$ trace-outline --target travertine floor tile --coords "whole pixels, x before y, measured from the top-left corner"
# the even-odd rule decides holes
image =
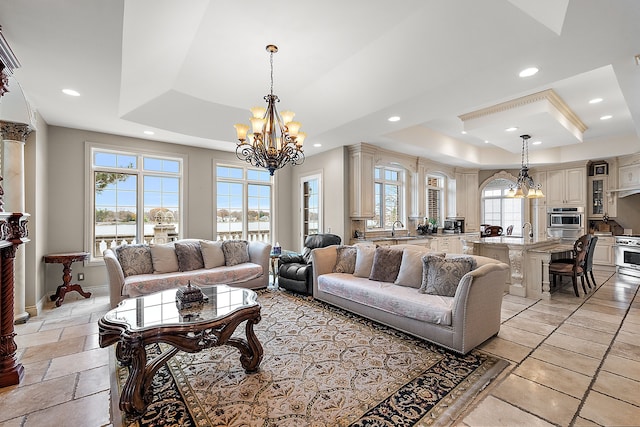
[[[591,376],[587,376],[534,358],[527,358],[513,373],[561,392],[577,398],[582,399],[591,382]],[[567,365],[571,364],[571,360],[566,360]]]
[[[86,323],[81,325],[65,327],[62,334],[61,339],[64,339],[81,336],[83,337],[89,335],[98,333],[98,327],[96,323]]]
[[[68,375],[69,374],[91,369],[98,367],[107,365],[109,362],[108,349],[95,349],[65,356],[54,358],[44,379],[49,379]]]
[[[631,344],[640,347],[640,334],[637,332],[640,332],[640,328],[633,328],[625,328],[625,330],[621,330],[616,337],[616,341],[622,342],[627,344]],[[631,329],[635,329],[632,333]]]
[[[601,369],[604,371],[610,372],[632,379],[636,381],[640,381],[640,361],[636,361],[614,355],[609,354],[606,358]]]
[[[575,352],[552,346],[543,343],[540,347],[536,349],[532,355],[534,358],[572,370],[579,373],[591,376],[594,375],[597,370],[600,363],[599,359],[594,358],[575,353]],[[571,364],[567,362],[571,360]]]
[[[533,413],[549,422],[561,425],[569,425],[580,404],[580,400],[559,392],[516,375],[510,375],[507,379],[500,384],[492,391],[492,395],[512,404],[529,412]]]
[[[74,398],[76,399],[100,392],[105,391],[109,391],[110,385],[110,366],[102,366],[102,367],[80,372],[75,394]]]
[[[110,399],[108,390],[100,393],[95,394],[79,399],[66,402],[44,411],[36,412],[28,416],[24,427],[40,427],[48,425],[81,426],[100,426],[107,425],[110,421],[110,410],[109,412]],[[51,423],[52,420],[57,420],[56,424]]]
[[[604,394],[632,404],[636,406],[640,407],[640,382],[611,373],[604,371],[600,371],[593,386],[593,390],[600,392]]]
[[[498,337],[494,337],[480,347],[482,351],[484,351],[514,362],[520,362],[528,355],[531,350],[531,348],[509,341],[502,339]]]
[[[640,347],[632,344],[628,344],[614,339],[614,342],[612,346],[609,354],[619,356],[637,361],[640,361]]]
[[[590,317],[588,312],[584,312],[579,312],[573,315],[566,320],[566,324],[567,323],[587,328],[605,332],[614,333],[619,329],[619,323],[600,322],[596,322]]]
[[[84,346],[84,337],[77,337],[69,339],[28,347],[25,351],[21,359],[22,363],[27,364],[45,360],[49,360],[57,357],[77,353],[82,351]]]
[[[62,329],[55,329],[53,330],[41,331],[29,334],[22,335],[18,335],[14,338],[16,343],[19,348],[23,348],[40,345],[48,343],[54,343],[59,341],[60,336],[62,332]]]
[[[88,323],[90,319],[90,315],[88,314],[78,316],[62,316],[58,318],[51,319],[47,318],[39,330],[44,331],[54,329],[58,329],[67,327],[71,326],[75,326]]]
[[[564,323],[557,329],[557,333],[566,335],[578,338],[608,346],[612,342],[614,335],[613,333],[599,331],[568,323]]]
[[[510,325],[503,324],[500,329],[498,336],[499,338],[532,348],[535,347],[547,337],[544,335],[540,335],[509,326]]]
[[[553,325],[549,325],[542,323],[536,322],[532,322],[528,319],[516,316],[503,324],[505,325],[517,328],[523,330],[546,336],[553,332],[557,326]]]
[[[587,397],[584,406],[580,412],[580,416],[585,419],[590,420],[604,426],[632,426],[637,427],[640,419],[640,408],[602,394],[592,390]]]
[[[585,355],[597,358],[602,358],[607,350],[608,346],[578,338],[554,332],[553,334],[549,336],[545,342],[545,344],[551,345]]]
[[[533,322],[545,323],[545,324],[557,326],[561,324],[566,318],[565,316],[558,315],[527,310],[515,317],[518,318],[523,318]]]
[[[8,387],[0,390],[0,421],[12,419],[44,408],[48,408],[58,405],[71,399],[76,380],[76,375],[68,375],[68,376],[21,387]]]
[[[551,427],[552,424],[520,409],[493,396],[488,396],[463,420],[464,424],[472,427],[477,426],[494,426],[496,427],[503,426],[507,427],[519,425],[524,425],[532,427]]]

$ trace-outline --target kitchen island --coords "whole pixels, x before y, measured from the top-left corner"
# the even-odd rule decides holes
[[[524,297],[550,299],[550,293],[548,265],[553,255],[564,253],[572,248],[560,243],[560,238],[538,238],[501,236],[497,237],[474,238],[463,241],[465,252],[497,259],[510,265],[511,272],[507,290],[510,294]]]

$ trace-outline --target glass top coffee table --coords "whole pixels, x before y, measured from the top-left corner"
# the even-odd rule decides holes
[[[237,348],[240,352],[240,362],[247,373],[257,372],[263,356],[263,349],[253,330],[253,326],[261,320],[260,313],[261,309],[255,291],[219,285],[201,288],[207,300],[204,304],[187,309],[179,310],[176,301],[176,289],[164,291],[123,301],[115,308],[106,313],[98,322],[100,348],[116,343],[116,359],[129,368],[129,376],[123,388],[119,406],[129,416],[137,417],[143,414],[151,400],[149,393],[153,377],[159,368],[180,350],[191,353],[216,346],[229,345]],[[164,343],[172,346],[147,362],[146,346],[154,343]],[[238,325],[246,321],[245,332],[246,338],[232,336]]]

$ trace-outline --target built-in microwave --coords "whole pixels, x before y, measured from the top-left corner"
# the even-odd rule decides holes
[[[573,242],[584,233],[584,207],[558,207],[556,208],[548,208],[547,213],[548,218],[547,223],[547,235],[552,238],[559,238],[563,241],[569,243]]]

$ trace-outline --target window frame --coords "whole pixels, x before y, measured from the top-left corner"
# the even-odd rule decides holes
[[[437,190],[441,193],[438,202],[438,208],[440,215],[436,218],[438,227],[442,226],[447,215],[448,185],[449,180],[448,176],[443,173],[435,172],[429,172],[425,174],[424,184],[425,210],[425,214],[427,221],[433,217],[429,215],[430,211],[429,206],[430,203],[429,190]],[[429,184],[429,179],[437,179],[441,184],[441,186],[433,186]]]
[[[85,251],[89,253],[88,264],[100,264],[104,262],[101,254],[94,253],[96,236],[95,223],[96,202],[95,191],[95,172],[124,173],[136,176],[136,218],[142,218],[142,221],[136,221],[136,240],[139,244],[138,236],[142,236],[144,241],[144,176],[176,177],[179,181],[178,188],[178,207],[180,214],[177,221],[178,239],[185,235],[184,208],[186,203],[185,190],[187,186],[187,178],[185,172],[188,167],[188,159],[186,155],[159,151],[141,150],[130,150],[118,146],[96,143],[88,141],[85,144],[85,198],[88,202],[85,206]],[[94,166],[94,156],[96,152],[136,157],[136,168],[108,167]],[[179,169],[178,173],[168,172],[148,171],[144,170],[144,158],[160,159],[179,162]]]
[[[500,174],[502,175],[495,175],[486,180],[480,188],[480,223],[483,224],[498,225],[503,227],[505,236],[508,225],[514,225],[514,230],[513,237],[522,237],[522,226],[527,220],[527,207],[525,198],[520,199],[516,199],[506,196],[506,190],[508,190],[510,185],[515,185],[517,180],[516,178],[509,175]],[[500,224],[491,223],[486,221],[485,202],[487,200],[500,200]],[[509,221],[505,221],[505,201],[513,201],[515,200],[520,201],[520,224],[516,224]],[[501,194],[498,196],[485,197],[485,192],[489,186],[496,181],[500,181],[501,180],[505,181]]]
[[[407,174],[405,169],[401,166],[389,165],[379,165],[374,167],[374,175],[373,188],[374,216],[376,209],[375,207],[378,202],[380,205],[380,210],[379,221],[374,226],[373,219],[366,220],[366,228],[370,231],[384,231],[391,230],[393,226],[386,227],[386,213],[382,212],[387,209],[385,201],[386,197],[385,187],[389,185],[398,186],[396,203],[397,207],[396,219],[394,221],[402,221],[406,218],[405,213],[406,209],[405,204],[405,199]],[[399,174],[396,180],[386,178],[387,171]],[[376,186],[380,185],[381,190],[379,196],[376,195]],[[376,170],[382,170],[379,178],[375,177]]]
[[[270,187],[270,201],[269,238],[263,241],[275,245],[275,181],[274,176],[270,176],[269,181],[253,180],[248,178],[248,171],[250,170],[269,173],[266,170],[259,167],[255,167],[243,162],[223,161],[214,161],[213,168],[215,179],[214,195],[213,199],[215,205],[213,211],[213,227],[215,231],[215,240],[221,240],[219,235],[217,218],[218,206],[218,183],[222,181],[231,183],[242,184],[242,239],[249,241],[248,219],[249,203],[249,197],[248,190],[250,185],[264,185]],[[218,167],[224,167],[242,170],[242,178],[218,177]]]

